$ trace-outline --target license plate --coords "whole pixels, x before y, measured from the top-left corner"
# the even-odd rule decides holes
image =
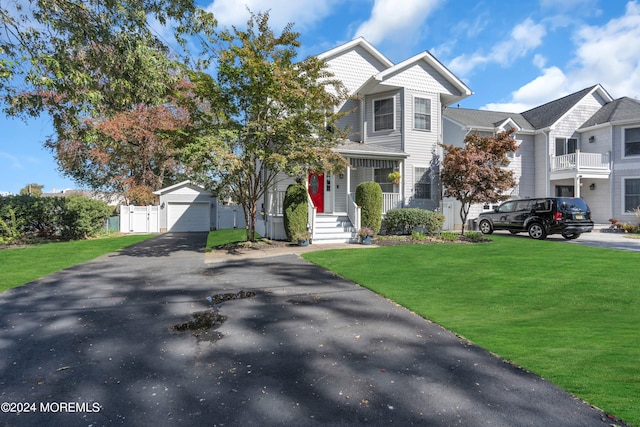
[[[583,219],[583,215],[581,214],[577,214],[576,216],[575,214],[575,219]]]

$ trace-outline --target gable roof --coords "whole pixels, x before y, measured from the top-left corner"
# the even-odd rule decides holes
[[[464,127],[479,130],[493,131],[509,120],[513,121],[520,129],[517,131],[533,131],[534,127],[524,118],[522,114],[517,113],[503,112],[484,110],[477,110],[461,108],[448,108],[444,110],[443,116]]]
[[[193,183],[189,180],[186,180],[179,183],[161,189],[153,192],[153,194],[158,195],[166,194],[181,188],[185,187],[189,187],[200,192],[210,194],[210,192],[203,187],[199,185]]]
[[[317,55],[318,58],[326,61],[333,57],[337,56],[355,48],[356,47],[361,47],[377,60],[385,67],[391,67],[395,64],[362,37],[358,37],[358,38]]]
[[[627,97],[622,97],[606,104],[599,110],[580,127],[581,130],[592,127],[605,124],[610,124],[624,122],[640,121],[640,101]]]
[[[356,92],[362,94],[368,94],[375,93],[382,90],[389,90],[392,86],[386,85],[382,86],[381,84],[393,76],[395,76],[422,62],[426,63],[432,69],[452,88],[451,94],[443,93],[439,93],[445,106],[449,105],[473,94],[470,88],[465,84],[449,70],[428,51],[425,51],[410,58],[388,68],[369,78]]]
[[[598,84],[592,86],[547,103],[529,110],[522,113],[522,116],[536,129],[543,129],[551,126],[569,111],[580,101],[589,94],[597,91],[606,102],[612,100],[609,94]]]

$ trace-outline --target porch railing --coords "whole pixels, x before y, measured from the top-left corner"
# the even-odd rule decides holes
[[[388,210],[402,207],[401,204],[400,193],[383,193],[383,214],[386,214]]]
[[[559,156],[553,156],[551,159],[551,171],[573,171],[587,170],[610,171],[610,153],[587,153],[578,152]]]
[[[355,229],[358,230],[361,228],[361,208],[355,203],[354,194],[349,192],[346,197],[347,197],[347,213],[350,220]]]
[[[308,230],[311,234],[311,238],[313,241],[314,235],[314,231],[317,212],[317,208],[314,205],[312,200],[310,196],[307,191],[308,203]]]

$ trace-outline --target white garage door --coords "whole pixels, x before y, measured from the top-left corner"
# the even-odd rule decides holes
[[[210,231],[210,203],[168,203],[168,231],[179,232]]]

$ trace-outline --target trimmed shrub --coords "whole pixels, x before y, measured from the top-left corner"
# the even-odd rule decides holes
[[[284,226],[286,234],[288,240],[293,241],[297,241],[299,236],[303,236],[307,232],[308,216],[308,205],[307,190],[305,186],[301,184],[292,184],[287,188],[283,202],[284,222]]]
[[[77,196],[67,197],[48,197],[22,195],[14,196],[0,197],[0,220],[4,225],[0,230],[0,237],[11,237],[11,240],[17,240],[17,236],[28,239],[33,237],[79,239],[93,236],[101,230],[105,219],[110,215],[112,209],[104,202]]]
[[[355,201],[357,205],[361,207],[361,227],[367,227],[372,229],[377,234],[381,230],[383,197],[381,188],[379,184],[375,182],[363,182],[357,186]]]
[[[444,216],[440,213],[416,208],[401,208],[389,210],[386,214],[383,223],[383,229],[386,234],[412,234],[415,230],[419,230],[428,235],[434,235],[440,233],[445,220]]]
[[[78,196],[71,196],[66,198],[65,209],[62,218],[61,229],[63,238],[76,239],[84,239],[88,237],[95,236],[102,229],[104,222],[110,215],[112,210],[105,202]]]

